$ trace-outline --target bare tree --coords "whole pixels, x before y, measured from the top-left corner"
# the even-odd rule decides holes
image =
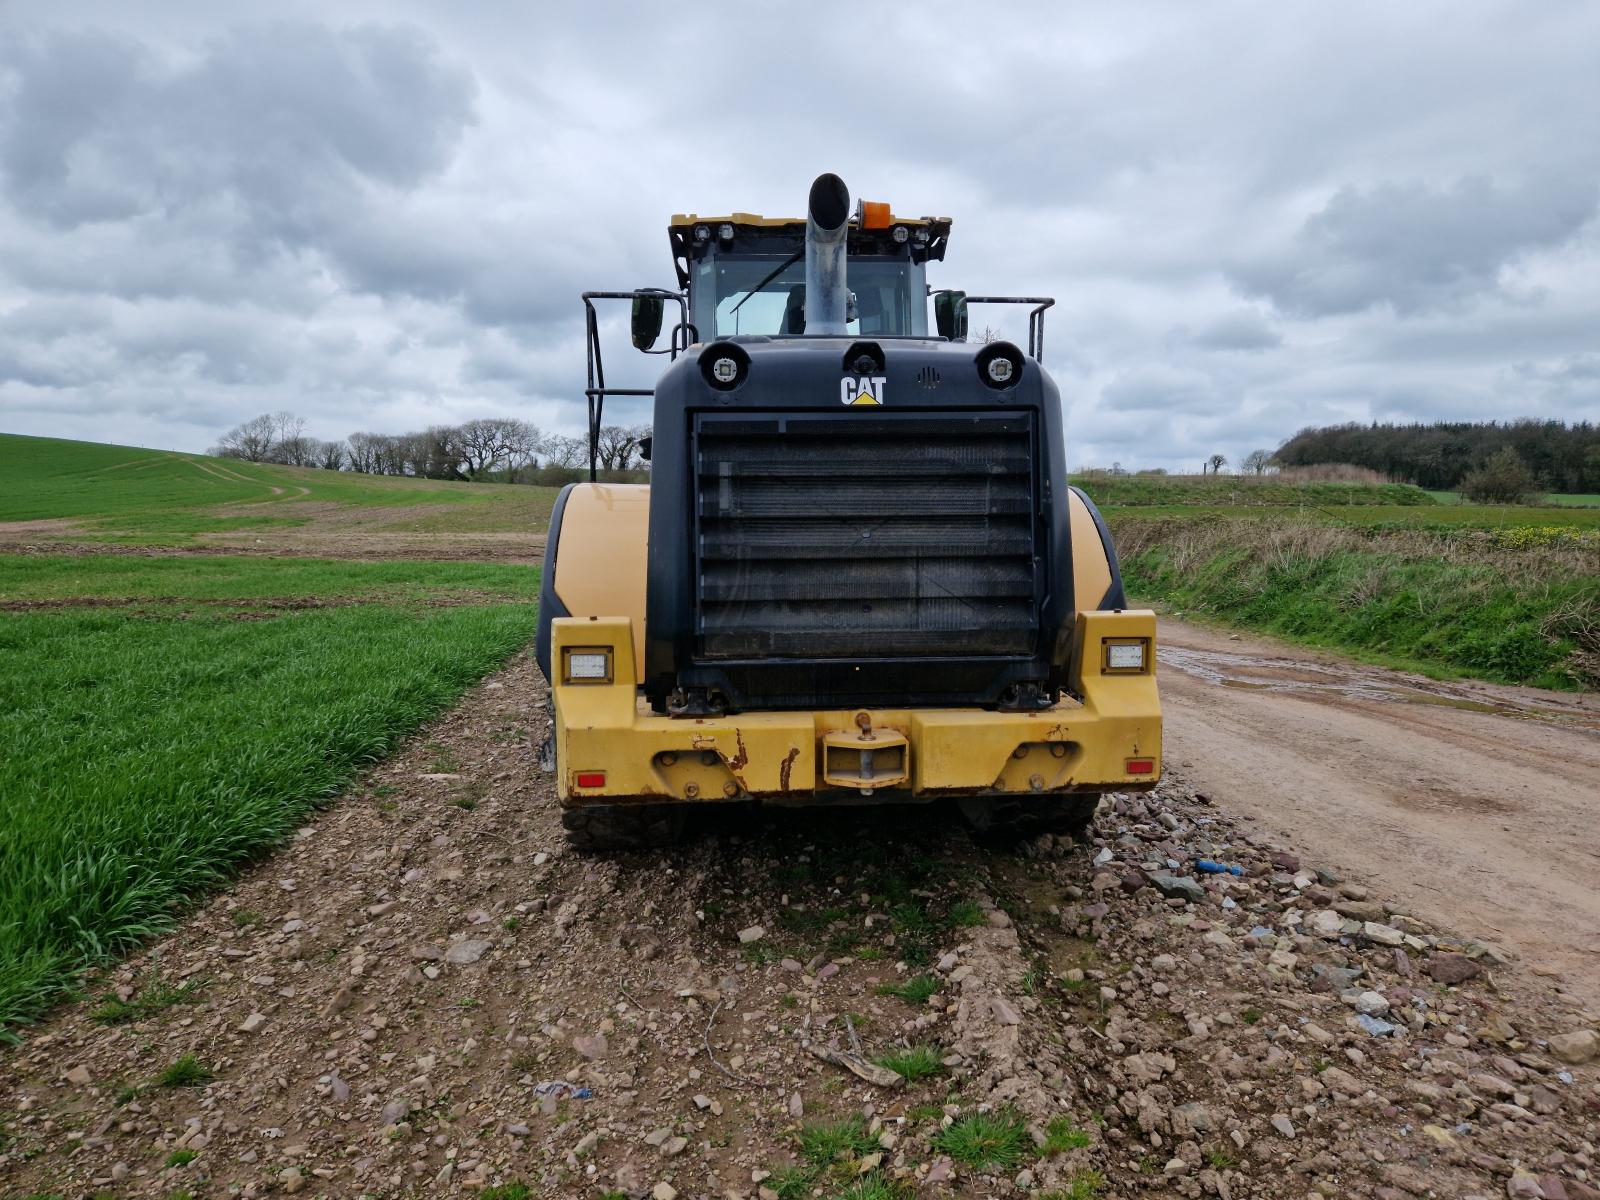
[[[297,466],[309,465],[309,441],[304,434],[305,420],[290,411],[282,410],[269,416],[272,426],[272,445],[267,457],[268,461]]]
[[[343,470],[347,456],[347,450],[345,444],[339,441],[323,441],[315,439],[308,439],[312,444],[312,465],[327,470],[336,471]]]
[[[463,456],[459,431],[455,426],[437,425],[418,433],[409,434],[397,439],[400,457],[407,473],[431,478],[452,479],[463,477]]]
[[[405,472],[406,439],[390,435],[373,435],[374,457],[374,473],[389,475],[399,475]]]
[[[1247,472],[1258,476],[1264,474],[1271,460],[1271,453],[1264,449],[1257,449],[1250,452],[1242,461],[1242,469]]]
[[[1227,465],[1227,460],[1224,454],[1218,453],[1214,453],[1207,460],[1206,465],[1209,469],[1210,474],[1215,475],[1220,474],[1221,469]]]
[[[528,422],[519,420],[514,422],[507,439],[508,464],[513,470],[538,466],[537,461],[543,442],[543,436],[538,428]]]
[[[287,410],[281,410],[270,417],[273,423],[275,439],[280,443],[298,440],[304,436],[305,424],[304,419]]]
[[[631,464],[643,431],[639,429],[612,425],[601,427],[597,450],[600,466],[607,470],[627,470]]]
[[[539,450],[544,456],[548,465],[566,468],[575,468],[587,464],[588,444],[586,439],[562,435],[552,435],[543,441]]]
[[[378,443],[382,436],[364,432],[354,432],[347,439],[349,469],[354,472],[363,473],[377,473]]]
[[[469,478],[476,478],[499,467],[520,465],[537,450],[539,432],[526,422],[512,418],[483,418],[466,422],[456,430],[456,441],[461,461]]]
[[[968,336],[968,343],[988,344],[1003,340],[1003,335],[1000,330],[986,324],[982,330]]]
[[[272,455],[277,439],[277,423],[272,415],[263,414],[241,424],[223,434],[216,449],[218,455],[256,462],[265,461]]]

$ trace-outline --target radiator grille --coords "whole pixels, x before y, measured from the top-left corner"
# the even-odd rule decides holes
[[[702,659],[789,657],[816,658],[1032,655],[1037,631],[1032,427],[1030,415],[852,415],[848,418],[700,418],[696,433],[698,528],[698,648]]]

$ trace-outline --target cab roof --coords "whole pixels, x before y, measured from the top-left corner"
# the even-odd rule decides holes
[[[725,216],[703,216],[695,214],[674,214],[669,221],[669,227],[691,226],[697,224],[710,225],[724,223],[747,226],[772,227],[793,225],[804,226],[806,217],[768,217],[757,214],[736,212]],[[952,218],[927,216],[914,218],[891,215],[888,220],[891,226],[896,224],[910,227],[933,226],[942,226],[947,229],[952,223]],[[853,226],[858,226],[859,216],[852,215],[849,223]]]
[[[674,214],[669,223],[668,236],[680,288],[690,286],[690,264],[709,252],[741,254],[785,253],[804,239],[805,217],[769,217],[747,213],[735,213],[725,216],[702,216],[695,214]],[[887,212],[888,205],[876,205],[871,224],[863,224],[860,209],[848,220],[848,255],[853,256],[907,256],[916,263],[943,259],[953,219],[946,217],[898,217]],[[903,229],[899,243],[894,240],[894,230]],[[729,227],[729,238],[722,238],[723,227]]]

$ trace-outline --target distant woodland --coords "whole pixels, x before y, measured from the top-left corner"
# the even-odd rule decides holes
[[[1287,467],[1342,463],[1371,468],[1396,481],[1416,484],[1426,489],[1458,490],[1469,477],[1492,462],[1503,468],[1514,461],[1521,464],[1536,489],[1561,493],[1600,493],[1600,427],[1588,422],[1572,423],[1527,419],[1507,422],[1442,422],[1431,424],[1347,424],[1301,430],[1276,451],[1272,461]]]

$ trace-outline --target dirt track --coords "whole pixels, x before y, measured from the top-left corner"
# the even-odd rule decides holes
[[[1028,1196],[1203,1197],[1505,1195],[1592,1200],[1600,1122],[1600,1069],[1579,1032],[1567,1060],[1545,1039],[1594,1026],[1598,1017],[1475,941],[1463,918],[1431,924],[1339,874],[1349,843],[1315,861],[1239,825],[1224,805],[1173,776],[1151,797],[1113,797],[1084,845],[979,846],[940,810],[718,816],[681,849],[589,859],[564,851],[549,782],[534,763],[548,720],[536,671],[520,656],[231,888],[0,1055],[0,1191],[161,1200],[172,1195],[473,1196],[483,1185],[525,1180],[534,1196],[769,1200]],[[928,1043],[942,1073],[900,1088],[866,1083],[813,1053],[849,1051],[856,1037],[869,1058]],[[942,1128],[986,1112],[1019,1122],[1004,1166],[961,1162]],[[850,1120],[831,1151],[804,1153],[803,1127]],[[162,1072],[188,1054],[215,1077],[163,1086]],[[921,975],[935,993],[915,1002],[882,991]],[[115,1024],[92,1018],[108,994],[131,1006]],[[1242,876],[1198,874],[1201,857],[1240,865]],[[558,1079],[592,1092],[582,1100],[539,1091]],[[1173,708],[1194,708],[1175,679]]]
[[[1168,762],[1199,788],[1320,858],[1338,861],[1359,878],[1385,888],[1423,919],[1466,926],[1524,956],[1535,970],[1550,971],[1591,1005],[1600,1005],[1600,772],[1600,698],[1473,683],[1440,683],[1250,636],[1243,638],[1163,619],[1162,682]]]

